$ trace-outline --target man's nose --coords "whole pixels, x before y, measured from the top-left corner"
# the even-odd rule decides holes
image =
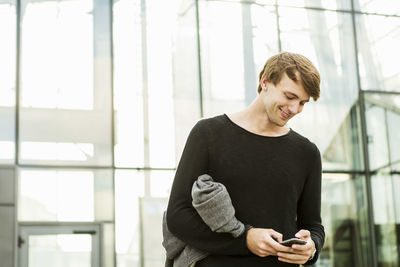
[[[294,115],[295,115],[301,112],[301,107],[299,103],[295,103],[289,106],[289,111]]]

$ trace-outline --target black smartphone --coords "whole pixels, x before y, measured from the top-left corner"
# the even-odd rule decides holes
[[[285,240],[279,243],[282,245],[290,247],[291,245],[296,244],[303,245],[307,243],[307,241],[301,239],[295,238],[292,238]]]

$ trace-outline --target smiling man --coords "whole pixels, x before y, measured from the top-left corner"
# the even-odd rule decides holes
[[[310,61],[302,55],[285,52],[269,58],[259,76],[258,95],[251,105],[239,112],[201,120],[195,126],[190,133],[175,176],[167,211],[167,224],[171,232],[190,246],[208,252],[210,255],[196,263],[196,267],[217,267],[295,266],[301,264],[311,264],[315,262],[323,245],[325,236],[320,214],[321,200],[321,160],[318,148],[306,138],[297,133],[286,125],[289,120],[301,112],[311,96],[315,101],[319,98],[320,77],[318,71]],[[229,234],[212,232],[192,206],[191,189],[194,181],[202,174],[209,174],[216,181],[224,184],[230,194],[237,218],[247,225],[245,232],[235,239]],[[306,244],[287,247],[280,244],[283,240],[294,237],[305,240]]]

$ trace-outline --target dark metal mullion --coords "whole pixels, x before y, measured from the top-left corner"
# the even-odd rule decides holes
[[[203,117],[204,115],[203,93],[202,74],[202,69],[201,52],[201,48],[200,29],[199,6],[198,0],[195,0],[196,20],[196,31],[197,51],[198,69],[199,89],[199,93],[200,117]]]
[[[349,170],[322,170],[322,173],[329,174],[341,174],[358,175],[365,175],[365,171]]]
[[[20,140],[19,131],[20,103],[19,99],[20,93],[20,72],[21,36],[20,38],[21,32],[21,0],[16,0],[16,7],[15,5],[16,13],[16,52],[15,83],[15,130],[14,137],[15,135],[14,143],[15,141],[14,164],[14,222],[14,228],[13,251],[14,249],[13,265],[17,267],[18,259],[18,221],[17,215],[18,213],[18,181],[19,147],[19,138]]]
[[[357,81],[360,112],[360,116],[361,136],[363,152],[363,157],[365,172],[365,176],[367,199],[368,206],[369,232],[370,239],[369,237],[371,252],[369,256],[373,267],[377,267],[377,253],[376,240],[374,226],[374,217],[372,195],[371,176],[369,162],[368,140],[366,124],[366,111],[365,106],[364,95],[362,89],[361,90],[360,71],[358,62],[358,48],[356,26],[356,13],[354,10],[354,0],[351,1],[352,20],[352,24],[354,39],[354,46],[355,56],[354,60],[356,61]]]
[[[21,0],[17,0],[16,3],[16,66],[15,89],[15,134],[14,132],[15,138],[15,156],[14,163],[17,167],[19,163],[19,123],[20,111],[19,113],[20,105],[19,97],[20,95],[20,69],[21,39],[20,37],[21,33],[21,28],[20,30],[21,25],[20,21],[21,21]]]
[[[104,166],[89,166],[81,165],[83,166],[75,165],[32,165],[22,164],[17,166],[20,168],[33,169],[77,169],[82,170],[80,169],[91,170],[105,170],[103,169],[112,170],[125,170],[146,171],[153,171],[151,170],[158,171],[174,171],[177,169],[175,168],[168,168],[146,167],[126,167]],[[16,168],[16,166],[14,165],[2,165],[2,168]]]
[[[392,91],[370,90],[363,90],[363,93],[366,94],[383,94],[396,95],[400,95],[400,92],[398,91]]]

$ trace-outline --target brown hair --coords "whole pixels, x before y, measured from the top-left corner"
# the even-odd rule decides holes
[[[296,82],[298,81],[296,74],[298,71],[300,78],[300,80],[305,90],[315,101],[319,98],[320,94],[320,76],[318,71],[311,61],[305,57],[299,54],[292,53],[286,52],[282,52],[268,59],[263,69],[259,75],[259,80],[258,93],[262,92],[261,91],[261,80],[263,76],[265,77],[268,82],[272,82],[276,86],[280,81],[284,72],[285,72],[290,79]]]

